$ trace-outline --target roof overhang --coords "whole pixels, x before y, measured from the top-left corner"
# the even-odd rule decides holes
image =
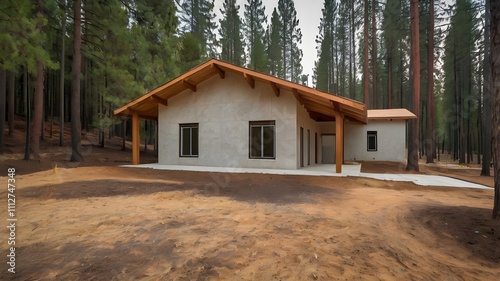
[[[201,83],[215,76],[224,79],[227,72],[241,76],[244,78],[250,87],[254,88],[256,81],[269,85],[278,98],[283,90],[293,94],[298,101],[309,113],[311,118],[317,121],[331,121],[335,120],[336,113],[340,113],[346,119],[367,123],[368,119],[366,107],[363,103],[327,93],[302,85],[288,81],[269,75],[221,61],[215,59],[211,59],[161,86],[115,110],[114,113],[117,116],[130,117],[135,112],[140,118],[158,120],[158,104],[162,104],[168,107],[168,100],[186,90],[197,91],[197,86]]]
[[[417,117],[415,114],[404,108],[398,108],[396,109],[376,109],[368,110],[367,112],[367,116],[368,120],[403,120],[416,119]]]

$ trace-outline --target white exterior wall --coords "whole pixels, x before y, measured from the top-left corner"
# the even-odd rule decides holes
[[[406,142],[406,120],[395,120],[391,121],[370,121],[367,125],[354,122],[345,122],[345,146],[344,157],[345,161],[383,161],[406,162],[406,150],[405,146]],[[377,131],[377,151],[367,151],[367,131]]]
[[[271,86],[255,81],[255,90],[251,88],[243,77],[227,72],[224,80],[217,76],[197,85],[197,92],[185,91],[170,99],[168,107],[159,104],[159,164],[206,166],[257,168],[272,168],[297,169],[297,155],[296,151],[297,143],[296,131],[297,125],[297,102],[293,94],[281,90],[281,96],[276,98]],[[263,121],[274,120],[276,125],[276,159],[249,159],[249,121]],[[179,124],[186,123],[199,123],[199,158],[179,157]]]

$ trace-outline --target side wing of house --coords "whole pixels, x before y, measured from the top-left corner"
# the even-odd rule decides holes
[[[346,126],[345,135],[347,145],[345,147],[345,159],[349,161],[382,161],[405,162],[407,157],[406,148],[406,120],[395,120],[393,121],[371,121],[367,124],[360,124],[356,123]]]
[[[405,109],[383,109],[379,110],[368,110],[368,124],[351,123],[346,126],[345,133],[346,144],[345,149],[345,159],[349,161],[383,161],[406,162],[407,158],[407,129],[406,131],[407,120],[417,118],[414,114]]]

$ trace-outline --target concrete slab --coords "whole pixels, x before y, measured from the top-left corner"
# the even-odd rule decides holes
[[[247,168],[225,167],[194,166],[178,165],[143,164],[140,165],[123,165],[123,167],[128,167],[149,168],[161,170],[195,171],[208,172],[237,173],[250,173],[269,174],[292,175],[324,176],[342,177],[351,176],[359,174],[362,165],[343,165],[342,169],[343,173],[339,174],[335,173],[335,164],[327,165],[317,165],[295,170],[279,169],[267,169]]]
[[[401,174],[389,174],[361,173],[361,164],[342,165],[342,174],[335,173],[335,164],[329,164],[315,165],[296,170],[274,169],[241,168],[231,167],[220,167],[198,166],[172,165],[148,164],[142,164],[140,165],[123,165],[123,167],[149,168],[153,169],[164,170],[193,171],[210,172],[235,173],[251,173],[268,174],[291,175],[322,176],[341,177],[345,177],[349,176],[371,178],[380,180],[395,181],[409,181],[421,186],[440,186],[464,188],[492,189],[490,187],[465,181],[443,176],[427,175]]]

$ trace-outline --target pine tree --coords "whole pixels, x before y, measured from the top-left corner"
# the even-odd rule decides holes
[[[73,46],[72,78],[71,110],[71,123],[72,147],[71,162],[78,162],[83,161],[83,157],[81,143],[81,129],[80,106],[80,92],[81,48],[82,41],[81,40],[81,24],[82,20],[81,11],[82,7],[81,0],[75,0],[73,8],[74,15],[73,34],[74,41]]]
[[[217,49],[218,43],[215,34],[217,27],[215,20],[215,13],[213,12],[214,6],[214,0],[175,0],[179,8],[179,18],[181,23],[180,28],[181,34],[190,33],[197,39],[200,44],[200,47],[205,57],[215,57],[217,53]]]
[[[491,1],[491,55],[492,93],[491,91],[493,104],[497,105],[500,104],[500,1]],[[493,213],[492,214],[493,219],[496,219],[500,217],[500,164],[498,160],[500,157],[500,106],[495,106],[493,109],[493,140],[494,162],[494,171],[495,181],[494,185],[495,189]]]
[[[221,59],[237,65],[243,66],[244,62],[244,55],[243,38],[241,30],[241,20],[238,13],[240,6],[236,4],[236,0],[225,0],[223,4],[223,9],[220,10],[223,16],[223,17],[220,21],[220,26],[219,33],[221,37],[220,42],[222,48]]]
[[[484,78],[483,93],[484,97],[483,98],[483,137],[482,148],[483,154],[481,176],[490,176],[491,154],[492,118],[492,112],[491,91],[492,83],[491,85],[490,50],[490,22],[491,18],[490,9],[490,0],[485,0],[485,17],[484,40],[484,50],[483,73]]]
[[[469,101],[474,99],[474,88],[472,76],[474,66],[473,60],[476,52],[477,28],[477,21],[475,13],[470,0],[459,0],[450,21],[450,28],[445,41],[444,73],[445,77],[444,83],[445,91],[444,93],[445,103],[449,117],[447,120],[449,129],[448,133],[450,144],[453,148],[454,159],[458,158],[460,163],[464,163],[468,161],[466,157],[469,146],[467,141],[469,136],[467,123],[471,117],[470,114]]]
[[[45,14],[45,10],[55,9],[52,1],[38,2],[38,8],[33,1],[23,0],[6,0],[0,2],[0,31],[0,51],[0,71],[5,74],[7,70],[16,72],[21,65],[29,72],[38,76],[37,70],[46,67],[52,69],[57,68],[57,64],[52,61],[47,46],[47,34],[42,28],[47,25],[48,18]],[[3,130],[5,113],[5,106],[0,106],[1,126],[2,134],[0,134],[0,150],[3,150]],[[36,94],[36,105],[43,101],[43,83],[38,83]],[[35,121],[42,121],[42,111],[38,105]],[[34,129],[37,131],[34,135],[39,136],[41,131],[41,127]],[[2,93],[1,97],[3,101],[2,104],[5,105],[5,94]],[[42,4],[50,8],[48,9],[39,9]],[[38,144],[34,148],[36,154],[38,154]],[[39,79],[43,79],[43,73],[40,73]],[[30,140],[25,144],[28,148]],[[5,86],[0,91],[5,92]],[[29,158],[29,149],[27,157]]]
[[[283,62],[281,51],[281,45],[282,45],[280,33],[282,26],[276,7],[273,11],[271,19],[271,25],[269,26],[267,34],[269,35],[267,52],[269,73],[274,76],[279,77],[284,77]]]
[[[327,92],[334,93],[335,76],[334,72],[336,68],[334,61],[335,37],[335,27],[337,6],[334,0],[325,0],[323,9],[322,10],[322,17],[320,21],[319,34],[316,40],[318,52],[318,60],[316,63],[315,72],[316,88]]]
[[[411,77],[413,101],[412,105],[412,109],[417,118],[410,121],[408,152],[408,161],[406,169],[410,171],[418,171],[419,169],[418,159],[419,145],[419,135],[420,125],[419,121],[420,115],[420,56],[419,50],[420,46],[419,41],[419,0],[411,0],[410,4],[411,22],[411,54],[412,72]]]
[[[244,24],[244,28],[249,58],[248,67],[257,71],[266,72],[268,71],[267,62],[267,57],[263,40],[265,36],[264,24],[268,23],[265,14],[265,6],[262,4],[262,0],[247,0],[247,4],[245,4],[245,9],[244,13],[245,19]]]
[[[299,83],[302,71],[301,61],[302,59],[302,50],[300,50],[298,46],[301,42],[302,38],[302,34],[300,28],[298,27],[299,21],[297,18],[297,13],[295,9],[293,0],[279,0],[278,5],[279,17],[281,24],[280,36],[281,40],[281,54],[283,65],[283,74],[282,78]]]

